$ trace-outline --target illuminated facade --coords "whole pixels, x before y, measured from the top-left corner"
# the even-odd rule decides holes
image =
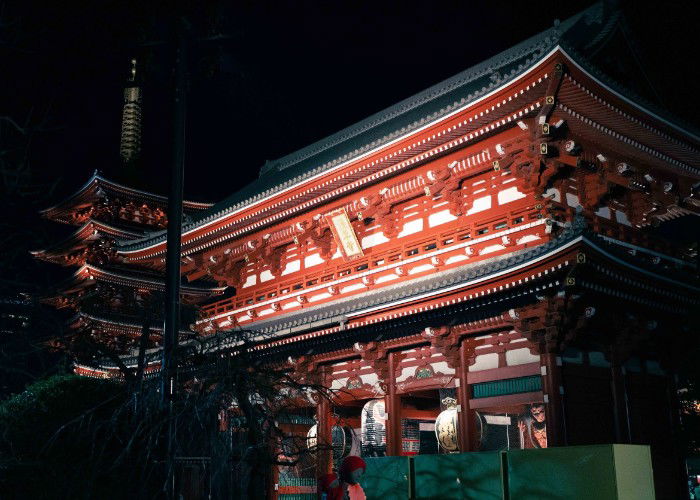
[[[41,216],[52,221],[77,227],[68,237],[49,248],[31,252],[36,258],[76,270],[72,275],[53,290],[47,291],[42,301],[59,309],[70,311],[69,329],[72,333],[61,339],[54,339],[57,346],[71,344],[79,351],[96,354],[94,346],[98,345],[121,354],[129,353],[137,348],[145,327],[149,332],[146,347],[158,347],[162,339],[162,319],[159,309],[165,287],[163,276],[158,270],[144,266],[125,265],[116,252],[117,245],[141,238],[153,231],[167,227],[167,198],[130,188],[114,182],[95,172],[85,185],[73,195],[55,206],[42,211]],[[183,287],[183,303],[194,304],[222,292],[221,288],[205,284]],[[190,215],[210,207],[206,203],[185,202],[184,211]],[[109,375],[78,363],[76,369],[77,373],[100,377]],[[194,332],[184,329],[180,332],[182,341],[192,336]],[[76,342],[90,342],[81,348],[77,347]]]
[[[235,295],[202,307],[193,329],[206,340],[239,328],[257,331],[266,337],[257,348],[263,358],[286,361],[298,378],[316,381],[339,391],[335,402],[321,401],[316,408],[317,438],[330,442],[333,424],[338,421],[365,437],[363,409],[372,403],[372,425],[383,424],[382,452],[391,455],[436,451],[435,426],[443,448],[467,451],[614,442],[651,443],[660,498],[681,484],[671,424],[674,413],[673,358],[686,334],[688,313],[698,306],[697,270],[692,254],[653,235],[652,226],[699,212],[700,137],[604,74],[596,64],[604,59],[626,62],[617,14],[600,4],[456,76],[340,132],[263,167],[259,180],[196,216],[182,228],[182,273],[188,280],[235,288]],[[114,254],[126,265],[164,271],[165,234],[153,232],[150,237],[117,243]],[[305,490],[280,482],[280,493]],[[319,457],[321,471],[330,468],[330,457]]]

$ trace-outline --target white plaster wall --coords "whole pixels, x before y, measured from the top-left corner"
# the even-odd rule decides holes
[[[571,207],[577,207],[581,206],[579,201],[579,197],[577,195],[570,193],[566,193],[566,198],[567,204]]]
[[[631,224],[625,212],[624,212],[617,210],[615,213],[617,222],[626,225],[631,226]]]
[[[340,290],[341,293],[345,293],[360,289],[365,288],[365,285],[361,283],[357,283],[345,287]]]
[[[387,237],[384,236],[382,232],[378,232],[365,237],[361,240],[361,247],[364,249],[372,247],[390,241]]]
[[[488,353],[490,354],[477,355],[474,364],[469,367],[468,372],[484,371],[483,370],[498,368],[498,353]]]
[[[472,207],[465,215],[470,215],[479,212],[490,209],[491,207],[491,196],[489,195],[487,196],[481,197],[474,200]]]
[[[423,227],[423,219],[416,219],[405,223],[402,230],[398,235],[399,238],[413,234],[422,231]]]
[[[610,208],[606,206],[602,207],[601,207],[594,213],[597,215],[604,218],[610,219],[611,215]]]
[[[553,201],[557,202],[561,202],[561,194],[558,188],[549,188],[542,194],[546,197],[550,197],[553,196]]]
[[[416,368],[415,366],[407,367],[404,366],[401,371],[401,373],[396,379],[396,383],[402,382],[406,380],[410,377],[414,375]]]
[[[345,388],[349,377],[344,378],[334,379],[332,382],[331,389],[333,390],[337,390]]]
[[[392,273],[393,274],[389,274],[382,276],[381,276],[375,280],[376,285],[377,284],[398,279],[398,276]]]
[[[331,297],[331,294],[327,292],[322,292],[324,293],[317,294],[309,297],[309,302],[313,302],[327,298]]]
[[[495,244],[497,245],[491,245],[481,250],[480,255],[483,255],[497,251],[502,250],[506,247],[500,244]]]
[[[319,253],[315,253],[308,256],[304,258],[304,264],[305,268],[313,267],[313,266],[317,265],[322,264],[325,262]]]
[[[286,275],[295,272],[299,271],[301,266],[301,261],[299,259],[288,262],[285,267],[281,274],[282,275]]]
[[[408,273],[410,275],[433,269],[433,266],[429,264],[423,264],[414,267],[409,270]]]
[[[522,244],[534,241],[542,239],[539,236],[535,235],[526,235],[521,238],[517,240],[516,241],[517,244]]]
[[[499,205],[501,205],[526,197],[526,195],[520,192],[516,186],[514,186],[503,190],[498,193],[498,201]]]
[[[379,383],[379,379],[376,373],[372,372],[373,373],[363,374],[362,376],[362,382],[370,385],[373,386]]]
[[[537,362],[541,359],[539,356],[531,354],[529,348],[522,348],[518,349],[509,350],[505,352],[506,362],[508,366],[515,366],[530,363]]]
[[[431,214],[428,218],[428,223],[429,227],[433,227],[456,220],[458,218],[451,214],[449,210],[444,210]]]
[[[431,366],[436,374],[439,372],[448,375],[452,375],[456,373],[455,369],[449,367],[446,361],[435,362],[431,363]]]
[[[468,260],[468,257],[464,255],[456,255],[449,257],[445,260],[445,264],[447,265],[462,261],[464,260]]]
[[[254,274],[252,275],[247,276],[246,280],[242,286],[241,288],[244,288],[255,285],[257,281],[257,275]]]

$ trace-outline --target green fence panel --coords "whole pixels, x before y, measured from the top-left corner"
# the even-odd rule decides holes
[[[507,452],[508,470],[508,490],[510,499],[562,499],[573,500],[594,498],[598,500],[654,500],[654,492],[649,448],[645,446],[619,445],[599,445],[597,446],[580,446],[531,450],[512,450]]]
[[[506,379],[473,384],[471,386],[474,399],[529,392],[533,392],[541,390],[541,383],[542,377],[538,375],[534,376]]]
[[[655,494],[650,447],[645,445],[621,445],[617,444],[612,446],[614,453],[616,482],[619,500],[654,500]]]
[[[409,478],[410,474],[409,467],[409,457],[395,456],[393,457],[369,458],[365,458],[367,469],[361,481],[361,484],[368,500],[404,500],[409,498]]]
[[[502,500],[503,493],[500,452],[474,452],[445,455],[424,455],[414,457],[414,479],[416,499],[457,499]]]

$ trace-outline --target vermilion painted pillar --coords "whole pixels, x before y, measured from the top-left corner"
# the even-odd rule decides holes
[[[267,498],[270,500],[277,500],[279,497],[279,466],[274,464],[270,466],[268,476],[268,487]],[[278,448],[277,450],[273,443],[270,447],[270,451],[273,457],[277,454],[280,450]]]
[[[460,346],[459,366],[457,372],[459,376],[459,386],[457,390],[458,408],[460,409],[458,415],[458,444],[460,452],[473,451],[472,439],[471,435],[473,422],[472,413],[470,406],[470,392],[468,383],[467,344],[464,340]]]
[[[319,448],[317,455],[317,477],[332,472],[333,461],[332,460],[332,427],[331,408],[330,401],[325,397],[321,396],[316,410],[317,424],[317,441]],[[322,384],[327,388],[328,379],[325,368],[319,368],[322,370],[321,375]]]
[[[563,389],[561,375],[561,370],[557,363],[557,356],[555,352],[546,352],[541,355],[541,365],[543,369],[543,391],[545,398],[545,405],[547,428],[547,443],[548,447],[557,446],[562,446],[566,444],[566,438],[564,428],[563,393]]]
[[[394,353],[388,353],[388,365],[389,367],[387,380],[385,382],[387,386],[387,392],[385,404],[388,415],[386,434],[387,442],[387,455],[392,456],[400,456],[402,451],[401,434],[401,411],[400,396],[396,394],[395,371],[395,364],[396,362]]]

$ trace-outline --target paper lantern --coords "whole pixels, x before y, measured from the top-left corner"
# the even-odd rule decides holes
[[[333,456],[334,460],[338,460],[348,456],[353,448],[357,446],[356,442],[358,439],[353,429],[347,426],[333,426],[331,431],[332,437],[332,442]],[[314,448],[318,443],[318,429],[315,423],[309,430],[307,434],[307,448]]]
[[[378,399],[367,402],[362,409],[361,420],[361,444],[363,456],[384,456],[386,453],[386,426],[387,416],[385,408],[385,403],[383,399]]]
[[[448,408],[440,413],[436,419],[435,424],[435,429],[436,437],[440,446],[445,450],[449,452],[454,452],[458,451],[458,413],[456,408]]]

